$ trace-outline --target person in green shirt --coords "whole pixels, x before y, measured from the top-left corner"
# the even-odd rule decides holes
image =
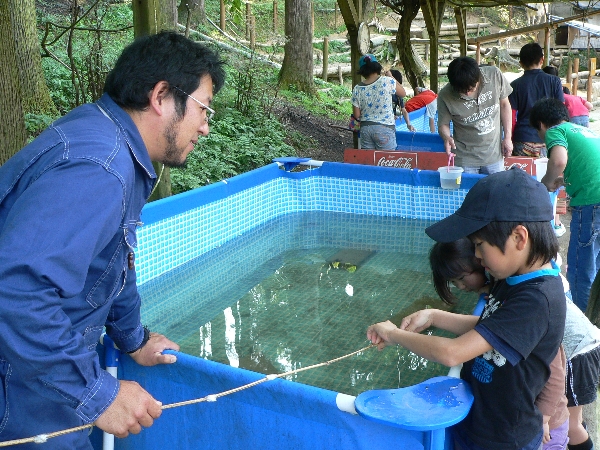
[[[567,256],[567,278],[570,284],[574,302],[582,311],[586,311],[592,283],[600,267],[600,137],[588,128],[570,123],[566,106],[557,99],[545,98],[536,102],[530,114],[530,123],[537,130],[539,135],[545,142],[549,158],[546,174],[541,181],[552,192],[564,185],[570,200],[570,205],[572,213],[570,241]]]

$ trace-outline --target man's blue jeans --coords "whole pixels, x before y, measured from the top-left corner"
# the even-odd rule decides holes
[[[599,240],[600,226],[600,204],[571,207],[572,213],[570,228],[570,238],[567,259],[567,275],[574,302],[584,313],[588,303],[591,286],[600,266],[600,244]]]

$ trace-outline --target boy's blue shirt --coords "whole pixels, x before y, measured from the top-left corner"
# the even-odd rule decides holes
[[[554,263],[552,268],[511,277],[495,284],[475,330],[492,346],[492,350],[474,359],[464,363],[460,376],[472,385],[475,401],[467,419],[458,425],[463,435],[482,448],[504,450],[509,448],[522,449],[533,441],[541,428],[541,414],[535,406],[535,399],[547,381],[550,371],[549,367],[561,342],[564,330],[566,303],[558,268]]]

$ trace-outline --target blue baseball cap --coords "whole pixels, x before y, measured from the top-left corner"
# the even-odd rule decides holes
[[[377,61],[376,57],[372,54],[368,54],[361,56],[359,60],[359,68],[363,66],[368,62],[377,62]]]
[[[425,229],[427,235],[437,242],[452,242],[476,232],[492,222],[549,222],[554,218],[553,207],[546,187],[524,171],[518,168],[513,168],[489,175],[479,180],[468,192],[461,206],[455,213]]]

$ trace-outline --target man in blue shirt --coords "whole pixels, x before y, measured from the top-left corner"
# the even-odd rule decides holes
[[[104,95],[96,103],[80,106],[58,120],[0,168],[0,387],[0,442],[44,434],[94,422],[100,428],[119,437],[140,432],[142,427],[149,427],[161,413],[160,403],[134,382],[114,379],[100,367],[95,348],[104,327],[117,346],[142,365],[173,363],[176,357],[162,354],[162,350],[180,348],[164,336],[147,331],[140,322],[140,299],[136,286],[134,251],[141,211],[157,180],[152,160],[171,166],[181,166],[201,135],[209,134],[208,120],[214,112],[208,105],[224,81],[223,63],[214,52],[176,33],[165,32],[137,40],[125,49],[105,82]],[[91,448],[87,430],[53,438],[52,448]]]

